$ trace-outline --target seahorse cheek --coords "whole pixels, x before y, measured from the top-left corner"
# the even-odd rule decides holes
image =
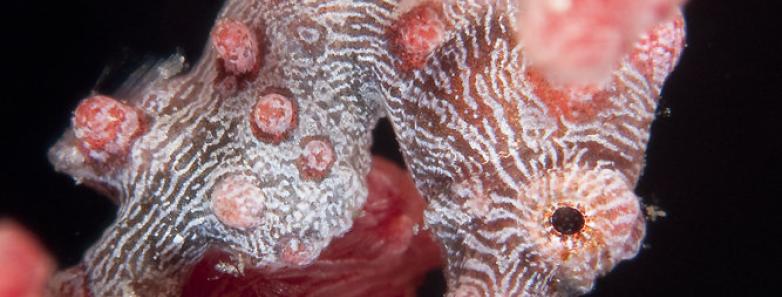
[[[640,213],[638,200],[632,192],[628,192],[616,197],[607,197],[604,204],[587,206],[593,209],[601,209],[597,211],[587,211],[589,218],[583,236],[579,240],[584,241],[575,249],[568,251],[568,257],[562,259],[563,263],[561,270],[560,278],[566,281],[570,287],[578,291],[583,292],[591,290],[593,283],[597,277],[607,274],[615,265],[624,260],[633,258],[637,253],[643,238],[645,226],[644,221]]]
[[[637,254],[645,233],[645,221],[640,211],[640,205],[637,201],[629,201],[625,204],[619,207],[612,209],[610,224],[606,224],[605,229],[607,230],[605,235],[607,243],[610,249],[610,254],[614,262],[632,258]]]

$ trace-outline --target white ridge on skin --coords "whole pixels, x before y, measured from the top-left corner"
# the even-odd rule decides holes
[[[178,55],[132,81],[133,87],[119,98],[142,111],[149,120],[146,132],[133,142],[126,157],[106,171],[95,168],[102,161],[81,153],[71,128],[49,152],[56,169],[105,192],[121,204],[117,219],[82,259],[91,296],[178,296],[188,269],[210,248],[220,248],[253,267],[304,265],[316,258],[332,239],[345,233],[367,197],[366,177],[370,167],[371,130],[382,115],[391,119],[406,161],[420,191],[427,200],[426,223],[442,244],[447,258],[448,296],[498,297],[576,295],[590,291],[595,278],[608,272],[615,264],[636,254],[644,231],[639,198],[631,192],[642,170],[649,129],[665,75],[672,70],[680,51],[683,24],[664,24],[663,48],[652,48],[647,37],[639,45],[640,59],[652,67],[640,68],[631,57],[625,58],[604,88],[610,95],[603,102],[592,92],[578,92],[570,105],[586,106],[587,112],[568,115],[537,90],[527,73],[532,68],[516,35],[515,0],[398,1],[394,0],[314,0],[300,1],[228,0],[217,18],[240,22],[259,34],[258,47],[264,49],[256,73],[235,74],[222,68],[211,46],[191,70],[176,75],[184,62]],[[405,65],[390,37],[401,15],[420,5],[431,5],[445,28],[444,39],[418,68]],[[251,112],[259,97],[271,89],[284,89],[296,104],[295,125],[279,143],[260,140],[253,134]],[[242,213],[240,224],[227,224],[212,211],[212,196],[236,197],[251,192],[259,204]],[[555,233],[547,217],[553,208],[562,203],[584,211],[586,227],[571,237]],[[242,176],[244,189],[219,188],[220,182],[231,176]],[[332,164],[320,163],[306,153],[331,149]],[[302,164],[318,170],[316,179],[306,175]],[[305,146],[313,138],[326,145]],[[277,133],[286,127],[270,126]]]

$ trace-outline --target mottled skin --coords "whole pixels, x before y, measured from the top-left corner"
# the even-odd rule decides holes
[[[146,84],[119,97],[142,109],[150,120],[148,131],[137,140],[123,162],[108,166],[96,165],[77,150],[70,131],[52,150],[51,158],[57,169],[72,175],[78,181],[98,185],[114,195],[121,205],[117,220],[84,258],[93,296],[146,295],[153,291],[156,296],[175,296],[184,271],[212,245],[244,256],[255,265],[288,266],[280,256],[294,248],[302,263],[311,262],[332,238],[349,230],[353,216],[361,207],[367,194],[364,179],[370,167],[370,131],[381,114],[379,102],[374,93],[367,60],[373,60],[372,44],[379,49],[381,42],[359,41],[367,45],[360,47],[335,35],[356,34],[350,26],[373,25],[370,19],[350,15],[358,8],[342,6],[340,2],[323,3],[318,7],[290,2],[274,3],[267,1],[229,1],[218,17],[243,22],[265,36],[263,63],[258,72],[250,77],[239,77],[235,86],[226,86],[222,83],[231,77],[222,70],[211,47],[207,49],[201,61],[189,72],[167,79],[161,76],[143,79]],[[218,220],[210,207],[210,195],[216,183],[232,174],[255,176],[266,197],[265,211],[258,228],[245,230],[228,227]],[[298,126],[285,141],[275,144],[258,140],[253,134],[247,118],[259,95],[270,87],[288,90],[298,100]],[[338,157],[323,180],[303,180],[296,165],[302,151],[300,141],[309,136],[328,137]],[[292,38],[300,30],[312,30],[320,35],[308,39]],[[364,14],[380,9],[369,4]],[[382,34],[366,37],[379,39]]]
[[[373,158],[372,168],[367,178],[369,194],[360,215],[355,218],[351,231],[333,240],[314,262],[307,266],[270,269],[247,267],[233,267],[229,255],[211,252],[198,264],[183,291],[182,297],[211,297],[234,296],[273,297],[331,297],[335,296],[350,297],[414,297],[416,289],[427,272],[438,267],[441,261],[439,246],[429,233],[417,227],[423,225],[423,209],[425,205],[409,175],[394,164],[381,158]]]
[[[446,250],[448,261],[446,273],[450,296],[542,296],[583,294],[590,290],[596,277],[608,272],[619,261],[636,256],[644,231],[639,201],[632,191],[644,165],[644,152],[662,83],[675,64],[683,44],[683,22],[680,16],[657,27],[633,48],[606,83],[582,86],[566,86],[547,81],[531,61],[525,59],[523,37],[515,34],[514,3],[501,1],[485,6],[456,1],[443,4],[441,9],[454,31],[419,71],[386,73],[380,72],[390,118],[394,123],[409,167],[423,196],[430,200],[425,219]],[[587,217],[587,227],[571,237],[553,231],[550,216],[559,207],[576,207]]]
[[[258,268],[309,264],[331,240],[347,231],[367,196],[365,178],[370,168],[370,130],[383,114],[390,116],[419,190],[429,202],[426,219],[447,252],[449,292],[453,296],[561,295],[588,292],[595,277],[608,271],[617,261],[634,256],[643,233],[642,220],[613,230],[628,237],[616,239],[602,227],[615,225],[597,222],[602,212],[583,208],[589,227],[608,238],[595,241],[567,238],[567,250],[586,245],[585,251],[546,256],[544,251],[561,249],[546,239],[546,209],[553,203],[623,206],[622,211],[608,213],[640,219],[637,198],[630,192],[643,166],[643,152],[662,80],[673,67],[681,44],[681,20],[672,30],[674,38],[658,42],[671,53],[660,61],[644,64],[637,59],[626,59],[607,85],[575,89],[548,85],[525,60],[519,37],[513,34],[515,7],[512,1],[449,1],[428,3],[442,20],[444,35],[424,64],[410,65],[399,53],[395,28],[405,12],[420,4],[413,1],[300,1],[228,0],[218,19],[244,23],[258,37],[261,59],[250,73],[227,71],[211,46],[192,70],[173,76],[182,61],[176,57],[140,75],[114,96],[144,112],[146,132],[135,140],[126,155],[100,161],[84,153],[70,129],[51,151],[50,157],[56,169],[104,192],[121,204],[117,220],[85,255],[81,268],[69,273],[83,273],[91,296],[177,296],[189,269],[210,248],[219,248]],[[229,176],[251,177],[264,194],[264,209],[256,228],[236,228],[222,223],[209,206],[215,185]],[[280,90],[296,99],[298,125],[277,144],[254,136],[248,117],[257,100],[271,90]],[[302,173],[303,141],[314,138],[329,140],[337,159],[324,175],[314,178]],[[566,201],[527,189],[551,189],[551,193],[594,193]],[[582,101],[562,96],[566,94],[580,93]],[[585,191],[572,183],[584,180]],[[597,186],[587,179],[605,182]]]

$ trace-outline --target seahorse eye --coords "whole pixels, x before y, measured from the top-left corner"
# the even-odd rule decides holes
[[[551,217],[551,223],[556,231],[562,234],[569,235],[575,234],[582,230],[585,224],[585,219],[582,213],[578,210],[574,208],[565,206],[557,209],[555,211]]]

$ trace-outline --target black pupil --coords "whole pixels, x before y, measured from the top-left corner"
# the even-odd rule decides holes
[[[574,234],[578,232],[584,227],[585,221],[584,217],[581,212],[574,208],[568,207],[559,207],[554,213],[551,218],[551,222],[555,230],[563,234],[570,235]]]

